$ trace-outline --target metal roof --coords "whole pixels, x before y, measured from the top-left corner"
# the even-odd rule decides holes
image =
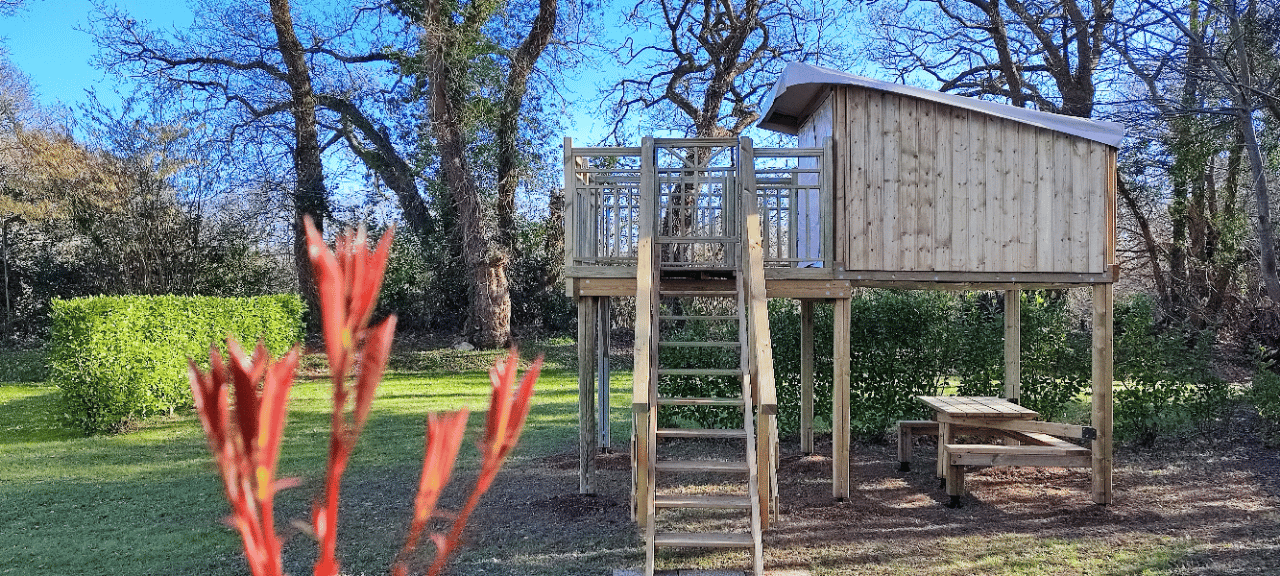
[[[1124,126],[1114,122],[1087,119],[1026,109],[989,101],[871,79],[832,69],[796,62],[788,64],[773,88],[758,127],[794,135],[821,102],[828,86],[849,85],[923,99],[970,110],[1092,140],[1115,147],[1119,145],[1125,134]]]

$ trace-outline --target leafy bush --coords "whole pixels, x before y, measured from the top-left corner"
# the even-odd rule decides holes
[[[1231,387],[1211,373],[1213,334],[1210,330],[1196,331],[1185,325],[1157,326],[1154,320],[1154,305],[1149,297],[1138,295],[1117,305],[1115,315],[1116,378],[1123,382],[1115,390],[1115,423],[1117,436],[1149,444],[1158,436],[1210,424],[1225,410],[1232,398]]]
[[[801,419],[800,407],[802,392],[800,378],[800,354],[801,317],[799,304],[791,300],[774,299],[769,301],[770,324],[778,405],[778,422],[780,434],[792,435],[800,433]],[[824,347],[819,343],[830,342],[833,329],[832,307],[828,305],[816,305],[814,309],[814,390],[813,395],[815,428],[828,428],[830,424],[832,389],[832,371],[833,361],[829,345]]]
[[[0,382],[42,382],[48,379],[48,352],[42,349],[35,350],[0,350]]]
[[[1274,363],[1260,361],[1254,374],[1252,385],[1248,393],[1248,399],[1255,407],[1260,417],[1265,421],[1264,432],[1264,441],[1273,446],[1280,443],[1280,375],[1275,370]]]
[[[273,354],[280,355],[302,338],[303,303],[296,295],[282,295],[237,299],[229,298],[158,296],[90,297],[52,302],[51,378],[60,389],[64,419],[88,433],[117,430],[131,418],[172,411],[176,408],[193,405],[187,380],[187,358],[207,362],[209,347],[230,335],[244,342],[262,341]]]
[[[1031,291],[1023,293],[1021,324],[1021,392],[1020,403],[1040,413],[1045,420],[1058,420],[1067,413],[1072,404],[1078,402],[1081,396],[1092,389],[1092,333],[1074,329],[1071,314],[1067,307],[1067,300],[1065,291]]]
[[[851,423],[854,435],[865,438],[878,437],[897,419],[923,417],[925,408],[913,399],[915,395],[937,394],[952,372],[959,337],[952,329],[956,297],[946,293],[884,290],[867,290],[854,295],[851,313]],[[779,426],[783,435],[799,432],[800,366],[800,307],[792,301],[773,301],[770,305],[772,337],[779,398]],[[820,344],[831,342],[833,319],[831,306],[816,306],[814,316],[815,345],[814,358],[814,420],[830,422],[833,365],[830,346]]]
[[[962,395],[1003,395],[1003,297],[993,292],[964,293],[885,290],[863,290],[853,295],[851,325],[851,433],[861,438],[878,438],[898,420],[927,417],[927,411],[913,397],[954,391]],[[1184,326],[1156,329],[1150,300],[1139,296],[1116,306],[1116,377],[1125,382],[1117,386],[1115,413],[1117,436],[1142,441],[1214,422],[1231,400],[1230,386],[1213,376],[1210,367],[1213,338],[1212,331],[1195,332]],[[1021,307],[1021,403],[1051,421],[1065,416],[1091,387],[1091,333],[1076,328],[1063,291],[1025,291]],[[780,433],[797,434],[800,428],[800,307],[795,301],[770,301],[770,324],[778,391]],[[832,379],[832,307],[815,306],[814,408],[816,425],[829,421]],[[730,385],[704,378],[690,378],[681,385],[689,395],[703,395]],[[696,362],[698,352],[684,352],[683,361]],[[703,334],[691,333],[689,339],[705,338]],[[696,417],[713,420],[709,413]]]
[[[921,418],[927,415],[927,409],[913,398],[918,395],[937,395],[946,384],[959,349],[960,342],[955,331],[950,330],[955,310],[955,296],[944,292],[921,292],[873,289],[852,300],[851,335],[851,406],[856,407],[850,417],[854,436],[869,438],[880,437],[896,420]]]
[[[851,314],[851,420],[855,436],[877,439],[898,420],[927,417],[927,409],[914,400],[914,396],[940,394],[955,383],[957,394],[997,396],[1003,394],[1003,299],[997,294],[865,290],[854,295]],[[1059,416],[1090,382],[1088,335],[1073,331],[1065,298],[1058,292],[1024,292],[1022,308],[1022,403],[1050,417]],[[791,301],[773,301],[770,306],[775,365],[778,379],[780,430],[785,434],[799,431],[800,369],[800,307]],[[819,345],[815,351],[815,420],[826,420],[830,410],[832,362],[829,346]],[[832,309],[828,306],[815,307],[815,341],[831,343]]]
[[[742,396],[742,386],[740,378],[726,376],[661,375],[658,386],[663,396],[735,398]],[[743,419],[742,408],[737,406],[665,406],[659,412],[660,426],[690,425],[708,428],[741,428]],[[663,368],[702,368],[735,369],[740,365],[739,349],[733,348],[661,346],[659,352],[659,365]],[[661,340],[665,342],[732,342],[738,339],[737,322],[728,320],[694,320],[677,322],[662,327]],[[683,303],[682,313],[693,315],[732,315],[734,308],[714,299],[694,299]]]

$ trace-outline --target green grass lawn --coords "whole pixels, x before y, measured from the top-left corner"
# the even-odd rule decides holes
[[[144,421],[129,434],[86,437],[57,423],[57,388],[37,380],[39,371],[23,370],[24,376],[0,376],[0,575],[246,575],[237,534],[221,522],[228,510],[198,422],[190,411]],[[1172,536],[1134,523],[1076,537],[1041,532],[1053,523],[1007,531],[966,524],[965,511],[950,512],[928,498],[937,488],[929,475],[916,486],[893,474],[892,447],[858,445],[854,464],[873,468],[857,489],[858,513],[826,499],[800,506],[801,496],[830,494],[826,469],[795,477],[785,506],[796,506],[772,534],[765,553],[770,567],[799,567],[815,575],[894,574],[989,574],[995,576],[1081,574],[1201,575],[1220,572],[1178,570],[1222,537]],[[589,576],[638,565],[644,554],[627,512],[629,470],[616,466],[603,471],[599,498],[577,496],[577,375],[557,363],[540,378],[527,428],[512,459],[472,523],[475,527],[449,572],[459,576]],[[425,413],[471,406],[471,439],[477,438],[488,399],[489,382],[484,371],[450,371],[487,362],[417,356],[404,358],[380,389],[372,416],[345,478],[339,553],[347,575],[384,574],[402,540],[420,464]],[[330,405],[328,380],[315,378],[294,385],[280,476],[300,478],[303,485],[280,493],[276,514],[286,536],[286,570],[296,576],[309,574],[315,545],[288,525],[288,519],[305,519],[323,471]],[[1127,491],[1110,514],[1140,515],[1182,495],[1163,487],[1199,464],[1186,458],[1172,463],[1135,465],[1123,470]],[[617,373],[613,405],[614,446],[625,449],[630,390],[627,373]],[[666,559],[667,567],[742,568],[742,557],[689,551]],[[474,471],[475,443],[466,441],[450,498],[456,503]],[[1272,530],[1243,543],[1257,550],[1280,544]],[[1251,527],[1276,516],[1262,499]],[[1190,477],[1204,491],[1213,488],[1217,478]],[[995,498],[973,510],[1000,508],[1010,502]]]
[[[48,383],[0,383],[0,574],[96,575],[245,574],[237,535],[221,522],[228,511],[197,417],[190,411],[145,421],[129,434],[85,437],[55,421],[58,390]],[[388,502],[384,508],[405,511],[397,517],[374,521],[386,534],[376,542],[351,534],[339,534],[348,542],[345,566],[354,573],[384,573],[403,534],[413,487],[422,456],[425,413],[471,407],[469,438],[478,438],[490,392],[487,373],[474,371],[461,373],[391,374],[380,387],[373,413],[345,478],[356,504],[378,494],[377,479],[395,478],[397,502]],[[294,385],[280,475],[303,479],[303,486],[283,492],[278,499],[279,518],[305,518],[323,470],[331,404],[327,379],[303,380]],[[577,448],[577,374],[552,368],[539,381],[526,431],[510,465]],[[477,459],[473,441],[463,442],[462,468]],[[302,552],[291,574],[309,573],[307,552]],[[294,537],[288,547],[314,548],[301,537]]]

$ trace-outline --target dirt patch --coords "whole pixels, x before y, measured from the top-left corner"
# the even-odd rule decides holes
[[[815,455],[798,454],[796,442],[784,442],[779,475],[781,518],[765,535],[768,570],[810,570],[815,574],[939,574],[984,574],[982,569],[937,568],[959,546],[1024,547],[1050,554],[1061,547],[1092,546],[1090,553],[1116,563],[1102,574],[1154,573],[1185,576],[1280,574],[1280,452],[1262,444],[1247,413],[1211,434],[1192,438],[1166,439],[1151,447],[1118,446],[1114,479],[1115,503],[1104,507],[1091,503],[1091,477],[1087,470],[1040,468],[999,468],[972,470],[967,476],[968,494],[961,509],[946,508],[948,499],[933,471],[935,445],[926,438],[916,445],[912,472],[899,472],[895,447],[887,444],[856,444],[851,465],[852,495],[846,502],[832,498],[830,446],[820,441]],[[469,547],[456,559],[452,575],[538,574],[584,576],[640,566],[644,557],[638,532],[630,517],[630,458],[626,452],[597,455],[596,494],[578,495],[577,454],[569,451],[544,458],[518,462],[503,472],[474,518],[467,537]],[[741,567],[747,563],[735,557],[718,563],[697,551],[665,556],[659,567]],[[1155,566],[1131,564],[1126,554],[1134,548],[1169,550]],[[1071,574],[1100,573],[1082,568],[1029,574]],[[976,558],[989,552],[984,549],[971,552]]]

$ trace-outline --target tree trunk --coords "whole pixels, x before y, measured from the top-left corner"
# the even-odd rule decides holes
[[[1245,150],[1250,163],[1254,195],[1257,206],[1257,220],[1260,248],[1260,267],[1266,293],[1273,303],[1280,304],[1280,278],[1277,273],[1277,266],[1275,250],[1274,229],[1271,219],[1269,193],[1264,164],[1254,128],[1252,110],[1248,108],[1242,108],[1238,113],[1238,122],[1244,136]]]
[[[314,316],[318,311],[318,298],[311,272],[303,222],[304,215],[311,215],[318,230],[322,232],[324,220],[329,214],[322,164],[316,115],[316,99],[312,86],[304,49],[295,34],[289,0],[269,0],[270,8],[280,53],[287,70],[286,79],[290,89],[292,102],[290,108],[295,124],[293,158],[296,180],[294,198],[293,245],[294,261],[298,276],[300,290]]]
[[[376,173],[395,195],[402,215],[411,232],[417,237],[424,250],[431,248],[428,244],[435,231],[436,223],[418,188],[416,171],[401,157],[390,137],[380,129],[356,106],[349,101],[330,95],[320,95],[319,100],[326,108],[341,115],[348,128],[345,135],[349,149],[358,156],[366,167]],[[357,141],[357,134],[365,141]]]
[[[482,206],[482,199],[468,160],[461,111],[465,94],[448,57],[455,49],[445,31],[449,23],[442,21],[449,16],[433,3],[426,11],[430,22],[424,37],[431,94],[430,111],[431,128],[436,139],[444,182],[454,206],[467,271],[470,278],[468,289],[469,300],[468,323],[465,330],[475,345],[484,349],[509,345],[511,339],[510,328],[511,302],[506,272],[507,256],[496,246]]]
[[[1144,248],[1152,270],[1152,276],[1159,300],[1166,311],[1170,302],[1169,289],[1166,284],[1164,273],[1160,265],[1158,243],[1154,236],[1149,220],[1138,204],[1136,199],[1122,178],[1117,178],[1118,195],[1129,209],[1139,227],[1139,231],[1143,241]]]
[[[1237,121],[1243,139],[1244,149],[1250,165],[1257,212],[1259,241],[1260,269],[1266,293],[1274,304],[1280,304],[1280,279],[1277,274],[1273,223],[1270,217],[1270,202],[1264,162],[1254,126],[1253,105],[1250,92],[1254,87],[1252,73],[1253,64],[1239,19],[1233,11],[1229,11],[1231,31],[1236,44],[1235,49],[1239,84],[1232,89]],[[1247,14],[1254,14],[1255,6],[1251,3]]]
[[[515,229],[515,198],[518,180],[517,170],[519,163],[517,143],[519,132],[520,111],[528,89],[528,81],[537,61],[551,40],[557,20],[558,0],[540,0],[538,13],[530,27],[529,33],[511,57],[496,136],[498,150],[497,165],[497,222],[499,242],[509,255],[516,254]]]
[[[12,335],[12,310],[9,275],[9,234],[10,224],[18,221],[18,217],[6,217],[2,222],[3,232],[3,237],[0,241],[0,258],[3,262],[3,272],[4,294],[5,311],[4,334],[8,335]]]

